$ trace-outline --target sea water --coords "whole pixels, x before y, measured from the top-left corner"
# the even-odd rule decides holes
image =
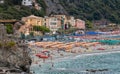
[[[41,66],[42,67],[36,66],[35,66],[31,68],[35,73],[36,74],[120,74],[120,53],[118,52],[115,53],[107,53],[101,54],[103,53],[91,54],[86,54],[77,56],[73,58],[74,57],[67,59],[65,59],[58,62],[59,61],[55,62],[54,61],[54,65],[52,68],[50,63],[47,63]],[[85,70],[98,70],[95,72],[89,72]],[[100,70],[105,70],[106,68],[106,71],[97,71]]]

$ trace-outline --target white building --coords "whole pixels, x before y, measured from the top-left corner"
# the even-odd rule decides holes
[[[75,18],[72,16],[71,15],[68,19],[68,21],[71,25],[73,28],[75,25]]]
[[[33,2],[32,0],[22,0],[22,5],[27,6],[32,6]]]
[[[59,22],[57,18],[55,17],[47,17],[47,15],[44,19],[44,24],[48,29],[49,27],[50,31],[54,32],[54,33],[58,30],[59,26],[58,27]]]
[[[56,17],[53,17],[49,18],[49,27],[52,32],[56,32],[58,29],[58,21]]]

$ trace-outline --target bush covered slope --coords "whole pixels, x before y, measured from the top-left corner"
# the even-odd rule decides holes
[[[44,4],[44,1],[42,0],[37,0],[39,4],[43,7],[43,9],[38,11],[38,10],[33,9],[35,8],[30,7],[26,7],[21,5],[21,1],[23,0],[5,0],[5,3],[4,4],[0,4],[0,19],[21,19],[21,17],[28,16],[32,14],[39,16],[44,16],[45,14],[45,8],[46,8]]]
[[[80,18],[84,20],[88,20],[91,21],[96,20],[107,19],[114,23],[120,23],[120,0],[58,0],[59,2],[59,4],[61,4],[69,14],[70,15],[72,15],[78,18]],[[0,4],[0,19],[9,19],[13,18],[15,19],[19,19],[24,16],[27,16],[33,14],[39,16],[43,16],[47,13],[45,13],[46,9],[46,4],[45,6],[44,0],[35,0],[42,6],[42,10],[40,11],[38,11],[33,8],[22,6],[21,5],[21,1],[23,0],[5,0],[5,3],[4,4]]]
[[[69,14],[83,19],[86,20],[91,20],[89,21],[95,20],[99,20],[105,18],[103,19],[107,19],[111,21],[112,22],[116,23],[120,23],[120,0],[60,0],[61,3],[68,12]]]

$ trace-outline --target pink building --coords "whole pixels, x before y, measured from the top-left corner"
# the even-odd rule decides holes
[[[78,19],[76,19],[75,23],[75,27],[81,29],[85,29],[85,21]]]

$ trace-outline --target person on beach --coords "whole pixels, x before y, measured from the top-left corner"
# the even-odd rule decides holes
[[[45,63],[45,59],[43,59],[44,64]]]
[[[40,67],[41,67],[40,63],[39,66]]]
[[[48,55],[49,58],[51,56],[49,52]]]
[[[52,67],[54,67],[54,63],[52,63]]]
[[[34,70],[33,72],[32,70],[30,74],[35,74]]]

